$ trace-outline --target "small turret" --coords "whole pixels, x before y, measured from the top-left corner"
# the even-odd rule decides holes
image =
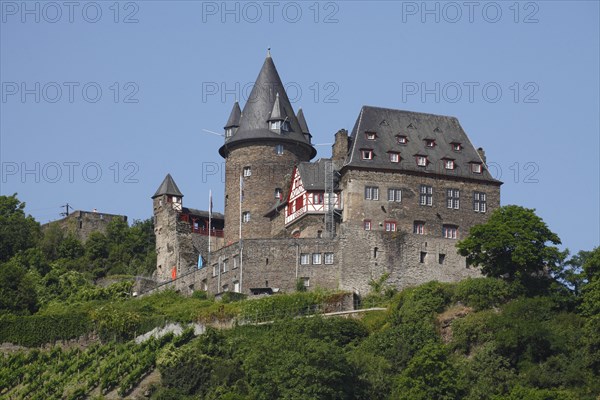
[[[224,128],[225,130],[225,138],[228,138],[234,135],[239,127],[239,123],[241,116],[241,110],[238,102],[236,101],[232,109],[231,113],[227,122]]]
[[[182,199],[183,195],[177,186],[170,174],[167,174],[163,181],[155,193],[152,198],[154,202],[154,208],[161,207],[167,204],[171,204],[174,209],[179,211],[182,207]]]
[[[279,94],[277,91],[272,111],[268,120],[269,124],[269,129],[274,132],[279,133],[284,133],[290,131],[290,124],[285,110],[281,104]]]
[[[299,108],[297,115],[297,118],[303,134],[306,140],[310,143],[311,143],[312,135],[311,135],[309,130],[307,124],[302,108]]]

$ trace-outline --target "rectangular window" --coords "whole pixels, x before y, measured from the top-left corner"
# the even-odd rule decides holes
[[[284,151],[284,149],[283,145],[279,144],[278,144],[276,145],[275,146],[275,153],[278,155],[282,155]]]
[[[455,151],[459,151],[463,148],[462,147],[461,145],[462,144],[454,142],[456,143],[452,143],[453,150]]]
[[[425,139],[425,141],[426,147],[433,148],[435,145],[435,141],[431,139]]]
[[[444,163],[445,169],[449,170],[453,170],[454,168],[454,160],[444,160]]]
[[[237,293],[240,293],[240,287],[239,280],[238,282],[237,280],[233,282],[233,291]]]
[[[458,235],[458,227],[453,225],[443,225],[443,230],[442,235],[444,238],[451,239],[457,239]]]
[[[334,253],[330,252],[326,252],[324,255],[324,262],[326,265],[330,265],[333,264],[334,260]]]
[[[394,221],[385,221],[385,231],[388,232],[395,232],[396,230],[396,222]]]
[[[213,277],[217,275],[218,268],[218,264],[213,264],[212,269],[212,275]]]
[[[282,196],[282,189],[280,188],[276,188],[275,191],[275,198],[281,200]]]
[[[478,163],[474,163],[470,165],[473,173],[481,174],[482,172],[482,165]]]
[[[244,223],[248,223],[250,220],[250,212],[247,211],[242,213],[242,220]]]
[[[458,189],[447,189],[447,208],[452,209],[459,209],[460,205],[460,201],[459,197],[460,193]]]
[[[309,287],[310,285],[310,278],[306,277],[303,277],[301,278],[303,283],[304,287]]]
[[[233,265],[232,268],[235,269],[239,268],[238,267],[239,261],[239,256],[235,255],[233,257],[233,263],[232,261]]]
[[[366,136],[367,140],[375,140],[377,135],[376,134],[375,132],[366,132]]]
[[[426,167],[427,165],[427,157],[425,156],[418,156],[416,157],[417,163],[417,165],[420,166]]]
[[[228,260],[226,259],[224,260],[223,261],[223,269],[222,267],[223,272],[228,272]]]
[[[366,188],[365,186],[365,199],[368,200],[373,200],[375,201],[379,199],[379,191],[378,187],[371,187],[367,186]]]
[[[391,188],[389,189],[388,190],[388,201],[399,202],[401,202],[401,189],[397,189]]]
[[[421,205],[432,206],[433,202],[433,190],[432,186],[424,185],[420,185],[420,189],[419,204]]]
[[[477,212],[485,213],[487,210],[486,193],[480,192],[474,192],[474,198],[473,203],[474,211]]]
[[[421,235],[424,235],[425,233],[425,222],[423,221],[415,221],[413,227],[413,233]]]
[[[251,167],[248,166],[243,168],[243,175],[244,177],[248,177],[251,176]]]
[[[201,289],[202,291],[206,291],[208,290],[207,279],[203,279],[201,282]]]
[[[318,205],[320,205],[324,203],[324,194],[322,193],[313,193],[313,204]]]
[[[361,152],[361,158],[364,160],[372,160],[373,158],[373,150],[367,149],[362,149]]]
[[[321,264],[321,253],[313,253],[312,256],[312,263],[313,265],[317,265]]]
[[[440,265],[443,265],[445,261],[445,256],[446,258],[445,254],[440,253],[439,256],[438,261]]]
[[[427,254],[426,252],[420,252],[420,263],[425,263],[426,258]]]
[[[407,144],[407,137],[402,135],[397,135],[399,136],[396,136],[398,145],[399,144],[403,144],[401,145]]]
[[[372,229],[371,220],[364,220],[363,222],[364,230],[369,231]]]
[[[306,265],[310,264],[310,255],[307,253],[302,253],[300,256],[300,262],[302,265]]]
[[[399,153],[391,152],[389,154],[390,162],[397,163],[400,161],[400,157]]]

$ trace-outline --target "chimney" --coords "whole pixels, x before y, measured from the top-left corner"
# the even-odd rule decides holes
[[[332,159],[335,160],[341,160],[341,161],[345,160],[348,153],[348,146],[349,140],[348,135],[348,131],[344,129],[340,129],[335,135],[335,141],[332,147]]]
[[[485,164],[486,162],[487,164],[486,159],[485,152],[483,148],[481,147],[480,146],[477,150],[477,151],[479,155]]]

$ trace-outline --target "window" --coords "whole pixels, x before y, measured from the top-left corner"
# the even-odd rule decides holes
[[[457,152],[462,150],[462,146],[461,143],[454,142],[452,143],[451,144],[454,151],[458,151]]]
[[[389,189],[388,190],[388,201],[399,202],[401,202],[401,189],[397,189],[391,188]]]
[[[388,232],[395,232],[396,230],[396,222],[394,221],[385,221],[385,231]]]
[[[486,197],[486,193],[480,192],[474,192],[474,198],[473,203],[474,211],[477,212],[485,213],[487,209]]]
[[[233,134],[233,128],[227,128],[225,131],[226,138],[227,137],[231,137]]]
[[[379,199],[379,191],[378,187],[371,187],[367,186],[366,188],[365,186],[365,200],[373,200],[375,201]]]
[[[244,223],[248,223],[250,220],[250,212],[247,211],[242,213],[242,220]]]
[[[312,264],[317,265],[321,264],[321,253],[313,253],[312,256]]]
[[[245,177],[247,177],[251,176],[251,167],[249,166],[247,166],[243,168],[243,176]]]
[[[300,263],[303,265],[308,265],[310,262],[310,255],[307,253],[302,253],[300,256]]]
[[[444,161],[444,165],[445,169],[449,170],[453,170],[455,167],[455,165],[454,160],[447,159],[445,160]]]
[[[313,193],[313,204],[318,205],[323,204],[324,202],[324,194],[322,193]]]
[[[443,231],[442,233],[444,238],[451,239],[457,239],[458,235],[458,227],[453,225],[443,225]]]
[[[445,256],[446,258],[445,254],[440,253],[438,257],[438,263],[441,265],[443,265],[445,261]]]
[[[239,260],[239,256],[235,255],[234,254],[233,259],[232,263],[233,263],[232,269],[236,269],[238,268]]]
[[[425,252],[420,252],[420,263],[424,263],[426,259],[427,253]]]
[[[228,292],[229,290],[229,286],[230,285],[226,284],[222,286],[222,292]]]
[[[361,149],[361,158],[364,160],[372,160],[373,158],[373,150],[369,149]]]
[[[279,144],[278,144],[276,145],[275,146],[275,153],[278,155],[282,155],[284,151],[284,149],[283,145]]]
[[[333,264],[334,260],[334,253],[330,252],[326,252],[324,255],[324,264],[329,265]]]
[[[272,121],[270,124],[270,129],[273,130],[277,130],[281,129],[281,121]]]
[[[460,200],[459,197],[460,193],[458,189],[447,189],[447,208],[452,209],[459,209],[460,203],[459,205]]]
[[[281,124],[281,130],[284,132],[289,132],[290,130],[290,126],[289,121],[283,121]]]
[[[277,199],[281,200],[282,196],[282,189],[280,188],[276,188],[275,191],[274,195],[276,199]]]
[[[433,190],[432,186],[425,185],[421,185],[420,188],[419,204],[421,205],[432,206]]]
[[[482,172],[482,165],[479,163],[472,163],[471,165],[471,169],[473,173],[481,174]]]
[[[418,166],[426,167],[428,162],[427,157],[425,156],[418,156],[417,155],[416,160]]]
[[[413,233],[421,235],[424,235],[425,233],[425,222],[423,221],[415,221],[413,225]]]
[[[306,277],[301,277],[303,278],[299,278],[302,280],[304,287],[309,287],[310,285],[310,278]]]
[[[375,132],[366,132],[366,136],[367,140],[375,140],[377,136]]]
[[[226,259],[224,260],[223,261],[223,272],[228,272],[228,260]]]
[[[403,145],[407,144],[408,141],[407,136],[401,135],[396,135],[397,143]]]
[[[390,162],[397,163],[399,163],[400,159],[400,154],[396,152],[390,152],[389,154]]]
[[[363,222],[364,230],[369,231],[372,229],[371,220],[364,220]]]
[[[207,291],[208,289],[207,279],[203,279],[201,282],[201,290],[203,291]]]
[[[218,265],[219,264],[213,264],[212,269],[212,275],[213,277],[217,275]]]
[[[239,280],[238,282],[237,280],[233,282],[233,291],[237,293],[240,293],[240,285]]]
[[[425,139],[425,143],[426,147],[431,148],[435,147],[435,140],[431,139]]]

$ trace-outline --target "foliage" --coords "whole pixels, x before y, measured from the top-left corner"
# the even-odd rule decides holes
[[[556,270],[563,258],[563,254],[554,246],[546,244],[561,244],[559,237],[549,229],[542,219],[535,214],[534,210],[512,205],[497,208],[491,215],[486,223],[472,227],[468,237],[457,244],[458,252],[467,258],[468,264],[482,266],[482,272],[487,276],[504,278],[510,281],[527,281],[533,277],[539,276],[549,270]]]
[[[457,283],[454,289],[454,301],[459,301],[468,306],[472,307],[477,311],[499,306],[505,303],[510,299],[517,297],[519,290],[518,286],[509,284],[505,281],[495,278],[469,278]]]
[[[39,238],[40,226],[31,216],[26,216],[24,211],[25,203],[18,200],[15,193],[11,196],[0,196],[0,263],[7,261],[12,257],[20,252],[32,247],[36,244]]]
[[[5,343],[12,343],[24,346],[39,346],[46,343],[52,343],[61,340],[65,340],[77,338],[91,331],[92,327],[91,321],[87,314],[74,312],[69,313],[48,315],[14,316],[9,315],[0,317],[0,342]]]
[[[30,275],[28,275],[25,269],[18,260],[15,259],[0,265],[0,315],[6,312],[17,314],[31,314],[36,312],[38,307],[38,301],[34,281]]]

